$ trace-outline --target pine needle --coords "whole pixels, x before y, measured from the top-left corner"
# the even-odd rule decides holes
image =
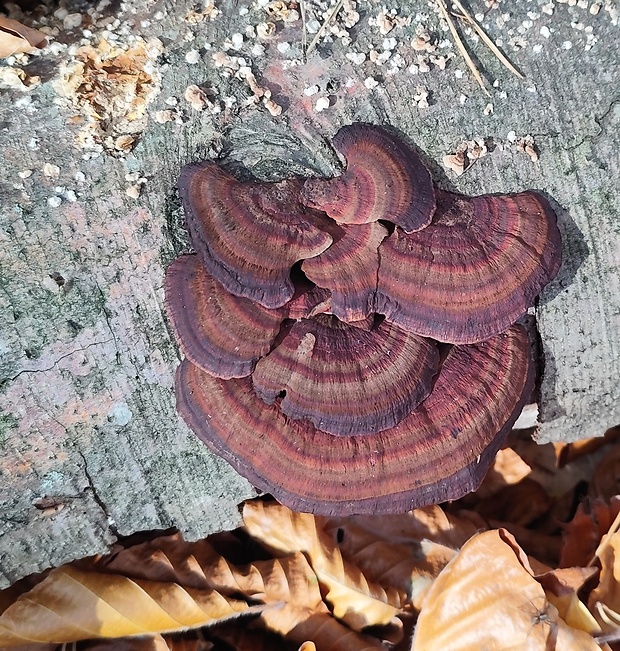
[[[342,7],[344,3],[344,0],[337,0],[336,4],[326,19],[317,32],[310,44],[306,52],[306,57],[310,54],[316,46],[319,40],[331,22],[335,17]]]
[[[469,24],[498,59],[507,69],[520,79],[525,79],[524,75],[513,66],[513,65],[495,44],[478,23],[469,13],[459,0],[452,0],[452,4],[460,11],[462,15],[457,16]]]
[[[437,6],[438,6],[442,16],[446,21],[456,44],[460,52],[467,64],[474,77],[487,96],[491,96],[484,83],[479,71],[464,45],[461,39],[445,4],[444,0],[436,0]]]

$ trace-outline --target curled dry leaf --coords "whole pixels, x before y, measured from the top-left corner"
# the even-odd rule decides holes
[[[527,477],[532,471],[531,467],[511,448],[504,448],[498,451],[492,466],[486,476],[481,485],[475,493],[477,498],[482,500],[491,496],[506,486],[516,484]]]
[[[475,509],[483,517],[489,520],[494,519],[503,519],[514,524],[524,526],[528,525],[540,518],[547,513],[553,504],[553,500],[538,482],[531,479],[526,478],[516,484],[507,485],[493,495],[492,499],[483,500]]]
[[[594,471],[589,487],[589,492],[591,496],[605,499],[609,499],[616,495],[620,494],[620,446],[614,446],[609,451],[601,460]]]
[[[485,648],[520,651],[601,651],[598,645],[587,633],[570,628],[560,617],[558,611],[548,600],[542,587],[533,577],[527,559],[510,534],[504,530],[485,532],[474,536],[440,574],[428,593],[416,627],[412,651],[478,651]]]
[[[385,651],[386,647],[377,639],[351,630],[327,614],[315,614],[301,623],[289,634],[288,639],[297,643],[302,644],[311,639],[319,650],[328,649],[335,651]]]
[[[385,586],[392,586],[404,592],[414,608],[419,609],[426,591],[443,568],[454,556],[463,543],[477,532],[478,528],[470,521],[446,514],[436,505],[413,510],[403,515],[369,516],[358,516],[324,519],[324,529],[341,551],[345,559],[355,564],[371,580]]]
[[[620,436],[620,425],[607,430],[603,436],[599,437],[584,439],[568,443],[553,443],[557,458],[557,466],[561,468],[579,458],[591,454],[609,443],[616,442]]]
[[[28,27],[15,20],[4,17],[0,15],[0,58],[4,58],[19,53],[30,53],[47,45],[47,39],[46,35],[39,31]]]
[[[178,585],[199,590],[214,590],[228,596],[242,594],[247,598],[267,604],[286,604],[295,608],[316,608],[321,600],[318,588],[310,592],[311,587],[316,585],[316,578],[302,554],[294,554],[287,557],[256,562],[250,565],[237,567],[219,554],[206,539],[191,543],[184,542],[181,534],[177,533],[127,548],[112,556],[105,556],[96,560],[92,568],[97,571],[117,574],[136,580],[147,580]]]
[[[616,532],[610,535],[606,542],[605,548],[600,552],[601,574],[599,585],[591,592],[588,602],[588,606],[605,633],[617,632],[620,627],[620,533]]]
[[[63,566],[51,571],[44,580],[6,609],[0,617],[0,646],[12,646],[26,642],[65,643],[91,638],[108,638],[164,632],[207,625],[246,613],[250,614],[259,612],[259,607],[250,608],[244,601],[228,598],[213,590],[202,591],[171,584],[140,580],[133,581],[125,577],[84,571],[70,566]]]
[[[614,497],[608,505],[603,499],[587,500],[579,505],[573,519],[568,523],[564,525],[565,535],[559,563],[559,567],[566,567],[587,566],[592,560],[602,538],[609,530],[615,518],[620,511],[620,497]]]
[[[326,600],[332,607],[334,616],[341,620],[355,631],[368,626],[379,626],[388,624],[406,602],[405,595],[393,587],[385,588],[368,580],[357,566],[345,560],[337,546],[321,527],[320,521],[310,514],[294,512],[276,503],[249,502],[244,505],[243,516],[246,529],[255,538],[274,550],[286,553],[302,552],[306,554],[315,573],[326,594]]]

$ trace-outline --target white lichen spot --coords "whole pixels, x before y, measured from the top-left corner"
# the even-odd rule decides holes
[[[310,97],[318,93],[320,89],[318,85],[314,85],[306,88],[303,91],[304,95]]]
[[[60,173],[60,167],[56,165],[49,163],[44,163],[42,171],[44,176],[51,178],[57,178]]]
[[[321,112],[326,109],[330,107],[330,102],[329,98],[325,97],[321,97],[319,98],[318,98],[315,104],[315,110],[317,113]]]
[[[316,19],[312,19],[307,22],[306,27],[308,33],[312,34],[316,34],[319,30],[321,26],[320,22]]]
[[[384,38],[383,41],[382,46],[384,50],[386,50],[390,51],[395,49],[397,45],[397,41],[395,37]]]
[[[276,25],[272,22],[260,22],[256,27],[256,31],[258,38],[265,40],[274,37],[276,32]]]
[[[372,90],[378,87],[379,86],[379,82],[373,77],[367,77],[364,81],[364,85],[367,89]]]
[[[206,93],[199,86],[192,84],[187,87],[184,94],[184,99],[190,104],[191,108],[197,111],[202,111],[206,108],[212,105]]]
[[[428,98],[429,92],[422,86],[417,86],[414,96],[414,100],[416,103],[418,108],[429,108]]]
[[[52,196],[47,199],[47,202],[50,207],[55,208],[59,207],[61,205],[62,201],[61,197],[57,196]]]
[[[112,411],[110,414],[110,420],[113,425],[120,426],[125,426],[131,421],[133,414],[127,403],[124,402],[115,404]]]
[[[549,38],[551,33],[550,28],[545,25],[540,28],[540,34],[545,38]]]
[[[141,185],[137,184],[133,184],[135,185],[128,186],[125,190],[126,195],[133,199],[138,199],[140,195],[141,191]]]
[[[177,113],[171,109],[161,110],[154,112],[153,114],[154,121],[160,124],[164,124],[170,122],[175,121]]]
[[[277,104],[274,100],[265,96],[263,99],[263,104],[270,114],[275,117],[281,115],[282,111],[282,106]]]
[[[366,60],[366,54],[361,52],[347,52],[345,56],[349,60],[356,65],[362,65]]]
[[[197,64],[200,60],[200,53],[196,50],[191,50],[186,53],[185,57],[185,61],[189,64],[194,65],[192,64]]]

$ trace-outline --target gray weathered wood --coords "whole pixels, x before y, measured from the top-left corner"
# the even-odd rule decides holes
[[[266,17],[260,8],[240,17],[237,3],[226,2],[219,18],[191,28],[198,36],[194,43],[182,40],[190,26],[182,20],[190,4],[169,3],[164,18],[136,31],[163,39],[167,47],[158,67],[163,89],[149,109],[164,110],[166,96],[182,97],[188,83],[207,84],[218,91],[218,99],[237,97],[237,107],[215,116],[185,108],[182,124],[149,122],[136,149],[123,160],[106,155],[86,161],[75,143],[77,127],[69,121],[75,110],[58,101],[50,80],[65,54],[47,57],[51,71],[31,94],[33,110],[15,107],[23,93],[3,90],[0,114],[2,158],[0,233],[0,448],[0,587],[22,575],[87,554],[103,551],[118,534],[176,525],[191,538],[238,524],[237,503],[253,494],[252,488],[198,442],[175,414],[172,380],[179,356],[162,311],[162,278],[166,264],[187,246],[174,185],[181,165],[223,151],[224,162],[235,172],[274,180],[288,174],[334,173],[338,163],[326,140],[343,124],[358,120],[393,125],[418,144],[442,186],[471,193],[544,189],[557,203],[564,240],[564,266],[535,309],[544,351],[539,440],[568,440],[597,435],[620,421],[620,261],[618,191],[620,102],[617,47],[618,29],[604,12],[592,17],[586,10],[558,5],[552,18],[544,14],[525,35],[529,46],[517,52],[506,50],[528,79],[515,80],[477,44],[472,49],[500,85],[489,101],[466,73],[460,80],[453,71],[467,68],[457,56],[445,70],[413,77],[404,70],[392,76],[374,65],[353,66],[341,45],[319,46],[307,64],[282,70],[283,57],[271,44],[264,59],[253,59],[253,70],[285,110],[275,118],[261,108],[239,108],[250,95],[243,81],[222,78],[207,53],[196,66],[185,62],[187,50],[221,40]],[[513,149],[497,147],[459,179],[448,178],[439,163],[462,140],[476,135],[505,144],[509,132],[534,135],[541,157],[537,163]],[[383,40],[367,22],[381,7],[363,3],[351,50],[366,51]],[[126,173],[138,170],[149,180],[137,201],[125,195]],[[513,14],[509,26],[515,28],[543,2],[502,3]],[[331,99],[331,107],[317,114],[302,89],[317,84]],[[46,199],[57,194],[56,185],[76,190],[78,201],[51,208]],[[573,19],[592,25],[599,43],[584,52],[585,33],[570,27]],[[162,8],[134,0],[126,4],[143,20]],[[292,41],[294,56],[299,39],[298,23],[279,31],[278,41]],[[419,83],[429,89],[430,108],[418,108],[412,98]],[[394,30],[408,59],[415,20],[411,27]],[[410,0],[400,14],[428,11],[427,2]],[[59,179],[48,179],[40,173],[45,162],[60,166]],[[371,74],[382,82],[370,91],[361,82]],[[554,30],[548,41],[537,33],[542,23]],[[492,37],[509,38],[490,21]],[[33,176],[22,181],[17,172],[33,169]],[[487,101],[493,102],[493,115],[482,113]],[[537,55],[531,48],[536,42],[545,46]],[[83,184],[75,181],[77,171],[86,175]],[[560,45],[569,39],[574,46],[568,51]]]

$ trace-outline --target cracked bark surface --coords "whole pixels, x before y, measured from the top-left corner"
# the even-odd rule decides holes
[[[480,46],[472,47],[491,81],[497,77],[507,97],[494,93],[492,116],[482,113],[488,101],[467,74],[458,80],[453,69],[466,67],[457,57],[445,71],[412,77],[403,71],[391,77],[379,66],[352,66],[340,44],[316,49],[307,64],[284,70],[274,45],[254,73],[285,109],[279,118],[257,108],[225,110],[218,117],[186,108],[183,123],[156,124],[151,118],[136,149],[123,160],[105,154],[86,161],[76,142],[75,110],[58,102],[51,81],[62,56],[47,61],[42,84],[29,91],[34,111],[14,107],[24,93],[2,90],[0,142],[3,160],[0,195],[0,587],[24,575],[85,555],[104,551],[117,535],[177,525],[190,539],[239,524],[237,503],[254,494],[252,487],[199,443],[174,412],[173,376],[180,357],[162,312],[164,266],[188,248],[175,184],[181,165],[222,153],[226,167],[242,177],[276,180],[291,175],[336,174],[339,161],[326,142],[342,125],[356,120],[392,125],[417,144],[442,188],[471,194],[539,189],[554,198],[564,240],[564,267],[537,304],[536,313],[545,359],[541,387],[542,441],[596,436],[620,421],[620,221],[618,198],[620,102],[617,79],[620,51],[612,46],[619,30],[607,20],[591,18],[600,43],[586,53],[563,4],[547,22],[555,29],[544,51],[536,56],[531,49],[507,52],[528,78],[524,83],[512,77]],[[162,110],[168,96],[182,98],[188,84],[205,84],[242,104],[249,96],[244,82],[220,77],[207,54],[197,66],[186,63],[185,54],[193,45],[182,40],[189,26],[181,20],[193,3],[162,3],[133,0],[125,4],[137,21],[165,8],[166,18],[143,32],[146,38],[160,35],[167,45],[159,66],[162,90],[149,109]],[[438,163],[462,141],[476,135],[505,143],[508,132],[534,135],[541,158],[537,164],[518,151],[497,147],[459,178],[447,177]],[[200,26],[200,40],[216,44],[245,26],[234,2],[218,3],[223,15]],[[330,108],[318,114],[302,89],[316,84],[332,97]],[[127,197],[125,175],[136,170],[149,180],[138,200]],[[78,200],[55,208],[46,203],[58,185],[76,190]],[[418,83],[430,90],[431,107],[419,110],[411,98]],[[353,46],[364,52],[383,38],[360,29]],[[426,1],[400,3],[400,15],[429,10]],[[513,3],[515,25],[525,19],[531,3]],[[60,178],[48,179],[40,173],[46,161],[60,166]],[[382,84],[369,92],[362,81],[373,73]],[[17,173],[28,168],[34,175],[22,182]],[[562,41],[576,41],[572,51],[563,50]]]

